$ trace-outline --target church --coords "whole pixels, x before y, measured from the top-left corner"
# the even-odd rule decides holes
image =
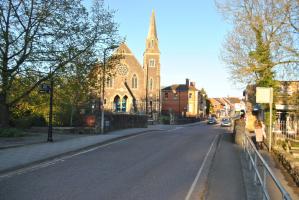
[[[116,71],[114,76],[106,78],[104,104],[104,109],[115,112],[132,113],[138,113],[149,114],[160,113],[161,108],[160,87],[160,53],[154,11],[152,11],[148,34],[145,43],[145,50],[143,56],[143,64],[141,65],[127,45],[123,42],[114,53],[121,54],[121,59],[118,65],[114,67]]]

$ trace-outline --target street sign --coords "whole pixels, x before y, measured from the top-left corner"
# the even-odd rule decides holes
[[[271,88],[261,87],[257,87],[256,90],[256,103],[273,103],[273,89]]]
[[[256,103],[268,103],[269,105],[270,114],[269,119],[269,130],[268,128],[269,134],[269,152],[271,152],[272,140],[272,113],[273,95],[273,88],[259,87],[257,87],[256,90]]]

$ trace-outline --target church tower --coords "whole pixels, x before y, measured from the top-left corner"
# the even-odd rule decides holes
[[[146,110],[148,114],[157,113],[155,112],[160,113],[161,108],[160,87],[160,55],[159,44],[157,34],[155,18],[155,14],[153,10],[151,15],[148,35],[146,39],[146,48],[144,53],[143,64],[145,77],[144,77],[146,89],[146,100],[147,108]]]

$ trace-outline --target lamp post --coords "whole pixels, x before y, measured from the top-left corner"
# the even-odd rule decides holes
[[[49,90],[50,94],[49,111],[49,120],[48,131],[48,135],[47,142],[53,142],[52,131],[53,133],[53,126],[52,122],[53,114],[53,95],[54,83],[52,71],[52,67],[50,67],[50,92]]]
[[[101,106],[101,133],[104,134],[104,105],[105,101],[104,103],[105,91],[105,81],[106,65],[106,54],[108,50],[112,50],[116,48],[118,48],[118,46],[117,45],[113,45],[111,46],[110,46],[104,49],[103,56],[103,72],[102,85],[102,89]]]
[[[203,117],[205,120],[206,114],[206,107],[207,109],[206,104],[206,94],[202,94],[202,98],[201,96],[202,100],[202,102],[203,106],[202,104],[203,112]]]

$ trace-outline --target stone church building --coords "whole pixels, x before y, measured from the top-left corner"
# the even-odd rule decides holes
[[[143,64],[141,65],[127,45],[123,43],[119,46],[115,53],[121,55],[120,65],[119,63],[115,68],[116,72],[114,76],[106,78],[105,90],[104,109],[113,111],[114,112],[123,112],[146,113],[150,114],[155,113],[159,113],[161,109],[160,88],[160,57],[159,44],[157,34],[155,18],[155,14],[153,10],[150,20],[149,31],[145,42],[145,50],[143,56]]]

